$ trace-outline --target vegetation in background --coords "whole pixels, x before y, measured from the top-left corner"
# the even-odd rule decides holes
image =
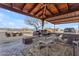
[[[25,18],[25,24],[27,24],[33,26],[35,30],[38,30],[42,28],[42,21],[40,20],[34,19],[30,19],[26,20]],[[44,24],[44,28],[46,23],[47,24],[49,23],[45,21]]]

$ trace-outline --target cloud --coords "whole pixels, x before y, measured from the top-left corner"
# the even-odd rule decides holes
[[[1,13],[0,12],[0,17],[2,17],[6,14]]]
[[[4,23],[1,23],[1,26],[6,26],[8,24]]]
[[[7,23],[11,26],[12,26],[16,25],[12,22]]]
[[[12,11],[6,10],[7,12],[11,12]]]
[[[2,13],[0,13],[0,21],[4,20],[5,15]]]
[[[0,23],[1,22],[4,20],[0,19]]]
[[[2,13],[0,13],[0,21],[2,21],[7,20],[12,18],[7,15]]]

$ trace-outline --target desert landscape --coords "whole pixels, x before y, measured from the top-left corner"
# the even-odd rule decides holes
[[[18,34],[16,35],[12,35],[17,33],[17,31],[16,32],[14,31],[9,31],[11,30],[7,31],[7,34],[7,35],[6,34],[6,32],[0,32],[0,56],[70,56],[77,55],[75,56],[79,55],[79,51],[78,53],[79,48],[77,44],[78,41],[76,41],[76,45],[74,47],[72,43],[72,37],[74,41],[74,39],[77,39],[78,40],[77,34],[73,33],[69,34],[71,33],[58,33],[54,32],[56,33],[51,33],[51,34],[44,32],[46,33],[42,32],[44,34],[39,35],[37,32],[36,35],[32,31],[28,32],[30,31],[25,32],[21,32],[22,34],[20,37]],[[8,35],[9,35],[9,32],[11,36],[10,36],[11,37],[7,36]]]
[[[21,50],[25,48],[25,46],[27,47],[29,45],[25,45],[23,44],[22,40],[23,38],[28,36],[32,36],[32,34],[26,33],[26,32],[22,34],[24,35],[20,36],[17,36],[19,35],[12,37],[14,36],[8,37],[7,37],[5,33],[7,32],[6,31],[7,31],[9,33],[13,34],[11,33],[16,31],[13,31],[9,30],[9,32],[7,30],[5,31],[3,32],[4,31],[0,32],[0,55],[4,56],[3,55],[9,56],[10,55],[15,55],[19,56],[22,55]]]

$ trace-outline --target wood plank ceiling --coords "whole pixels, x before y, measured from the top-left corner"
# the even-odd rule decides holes
[[[0,7],[5,8],[9,10],[13,11],[26,15],[37,18],[43,20],[45,20],[54,24],[66,23],[75,22],[79,22],[79,4],[77,3],[0,3]]]

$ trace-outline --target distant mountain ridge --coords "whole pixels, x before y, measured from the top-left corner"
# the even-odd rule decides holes
[[[23,28],[17,29],[19,28],[0,28],[1,33],[3,30],[3,32],[6,31],[34,31],[31,29]]]

